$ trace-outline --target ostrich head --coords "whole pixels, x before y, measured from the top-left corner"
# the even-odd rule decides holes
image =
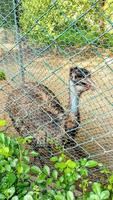
[[[71,83],[74,87],[76,91],[76,94],[79,96],[84,92],[90,89],[94,89],[94,86],[92,81],[91,80],[91,75],[89,71],[87,69],[83,68],[73,67],[75,68],[70,68],[70,79]]]
[[[87,69],[83,68],[73,67],[75,68],[70,68],[69,85],[69,92],[70,100],[69,113],[65,121],[65,130],[69,136],[70,135],[74,139],[77,132],[77,128],[79,127],[80,121],[79,104],[80,95],[84,92],[90,89],[94,89],[94,85],[91,79],[91,77],[90,73]],[[69,139],[68,142],[67,141],[66,145],[71,142],[70,141]],[[71,143],[72,144],[73,144],[72,140]]]
[[[73,67],[75,68],[70,68],[69,86],[70,90],[70,114],[74,115],[75,116],[79,115],[79,103],[80,95],[84,92],[90,89],[94,89],[94,85],[91,79],[91,75],[89,71],[87,69],[83,68]]]

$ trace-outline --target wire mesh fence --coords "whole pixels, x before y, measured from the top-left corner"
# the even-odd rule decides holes
[[[53,154],[59,153],[63,147],[67,154],[75,159],[82,157],[94,158],[106,164],[111,167],[113,163],[113,80],[113,58],[112,54],[113,48],[113,19],[113,0],[103,1],[67,1],[60,0],[56,1],[45,1],[39,2],[34,0],[30,1],[26,0],[10,0],[1,2],[0,15],[0,70],[4,71],[6,75],[6,80],[1,81],[0,88],[0,116],[8,121],[8,125],[7,130],[8,134],[19,135],[32,135],[34,139],[32,146],[40,151],[43,160]],[[93,81],[95,89],[94,91],[89,90],[92,82]]]

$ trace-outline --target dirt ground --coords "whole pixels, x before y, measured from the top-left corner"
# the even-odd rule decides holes
[[[25,78],[28,81],[38,81],[42,82],[55,93],[58,98],[65,109],[69,108],[68,103],[69,103],[68,86],[69,71],[70,67],[75,66],[81,66],[86,68],[91,71],[92,77],[96,87],[95,91],[89,91],[84,94],[83,95],[80,101],[80,105],[81,125],[77,134],[76,139],[78,143],[89,155],[89,157],[96,159],[103,162],[109,166],[113,165],[113,63],[111,59],[113,59],[111,52],[107,52],[100,49],[97,49],[102,56],[98,56],[87,48],[85,50],[78,53],[74,56],[66,57],[54,52],[54,53],[51,52],[42,56],[38,58],[34,57],[30,54],[25,55],[24,60],[24,64],[26,65]],[[8,95],[11,91],[13,87],[17,87],[20,83],[20,70],[19,66],[15,63],[15,56],[14,54],[7,57],[0,67],[2,69],[4,69],[7,77],[7,81],[1,81],[0,84],[1,89],[0,92],[0,118],[7,120],[9,127],[7,131],[10,135],[16,136],[18,134],[15,130],[8,115],[5,111],[6,104]],[[12,83],[11,79],[12,77],[17,74],[17,75]],[[106,58],[109,54],[109,59]]]

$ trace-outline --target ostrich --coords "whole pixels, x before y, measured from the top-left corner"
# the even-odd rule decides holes
[[[77,129],[80,123],[79,102],[80,97],[82,93],[92,88],[91,79],[90,81],[91,76],[89,71],[84,68],[72,67],[74,68],[70,68],[69,81],[69,98],[70,100],[69,111],[66,112],[53,92],[44,85],[43,84],[39,84],[32,82],[27,82],[23,84],[20,88],[16,89],[9,95],[7,105],[7,110],[12,121],[17,131],[20,135],[25,136],[32,135],[36,143],[41,145],[47,142],[46,139],[49,138],[55,138],[53,139],[59,141],[66,147],[70,147],[70,144],[73,145],[77,144],[74,143],[76,132],[77,134]]]

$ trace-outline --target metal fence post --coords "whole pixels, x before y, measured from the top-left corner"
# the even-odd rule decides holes
[[[19,20],[19,16],[18,5],[21,0],[13,0],[14,14],[15,32],[16,30],[16,42],[18,45],[18,64],[20,68],[20,71],[22,83],[24,83],[25,79],[25,72],[24,67],[23,56],[22,45],[22,41],[20,41],[20,29]]]

